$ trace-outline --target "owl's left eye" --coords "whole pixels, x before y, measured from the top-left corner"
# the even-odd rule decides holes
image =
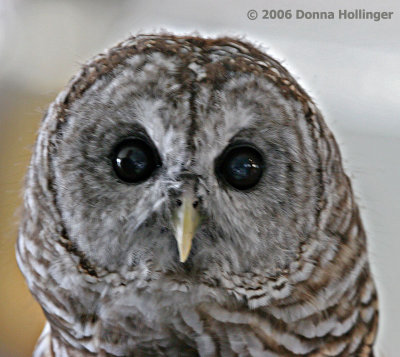
[[[145,140],[138,138],[128,138],[117,145],[114,149],[112,160],[113,169],[118,177],[122,180],[129,183],[138,183],[146,180],[151,176],[155,169],[161,166],[161,160],[155,148]]]
[[[264,161],[262,155],[257,149],[250,145],[244,144],[240,145],[233,145],[228,147],[221,156],[216,160],[216,174],[231,186],[239,190],[247,190],[257,185],[262,175],[264,168]]]

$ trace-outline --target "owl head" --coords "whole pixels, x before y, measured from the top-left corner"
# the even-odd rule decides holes
[[[342,217],[351,204],[338,210],[339,188],[349,189],[335,141],[311,99],[287,71],[278,62],[248,43],[230,38],[205,39],[196,37],[165,35],[140,35],[128,39],[88,62],[51,105],[43,120],[28,175],[25,199],[25,220],[21,228],[19,244],[19,262],[33,292],[51,278],[73,284],[88,279],[104,281],[115,275],[122,282],[168,279],[189,284],[205,284],[228,289],[233,278],[246,275],[276,277],[286,274],[303,259],[304,246],[329,246],[329,232],[336,229],[329,217]],[[26,267],[29,254],[43,265],[43,276],[31,276]]]

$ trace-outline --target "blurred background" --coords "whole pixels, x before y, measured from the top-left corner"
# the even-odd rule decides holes
[[[399,168],[400,144],[400,3],[396,0],[375,1],[277,0],[220,1],[152,0],[141,1],[115,0],[0,0],[0,356],[30,356],[44,321],[40,308],[31,296],[16,265],[14,255],[23,180],[40,120],[45,109],[85,60],[131,34],[164,30],[185,34],[197,32],[204,36],[230,35],[243,37],[262,46],[285,65],[316,100],[341,147],[347,171],[352,178],[368,234],[370,256],[380,295],[381,319],[377,351],[379,356],[395,357],[400,355],[400,258],[400,215],[400,172]],[[317,11],[329,11],[363,9],[370,11],[394,11],[392,19],[379,21],[367,20],[262,20],[262,9]],[[258,11],[258,19],[248,20],[247,13],[252,9]]]

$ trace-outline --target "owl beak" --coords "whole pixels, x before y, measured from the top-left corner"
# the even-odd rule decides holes
[[[194,197],[192,192],[188,191],[177,200],[178,207],[175,212],[173,218],[173,226],[178,247],[180,259],[180,262],[184,263],[187,259],[190,253],[193,237],[200,223],[201,219],[198,209],[198,200]]]

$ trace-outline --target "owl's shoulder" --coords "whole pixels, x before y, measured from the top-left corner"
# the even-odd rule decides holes
[[[51,331],[49,323],[47,322],[37,342],[34,350],[33,357],[53,357],[53,355],[51,345]]]

